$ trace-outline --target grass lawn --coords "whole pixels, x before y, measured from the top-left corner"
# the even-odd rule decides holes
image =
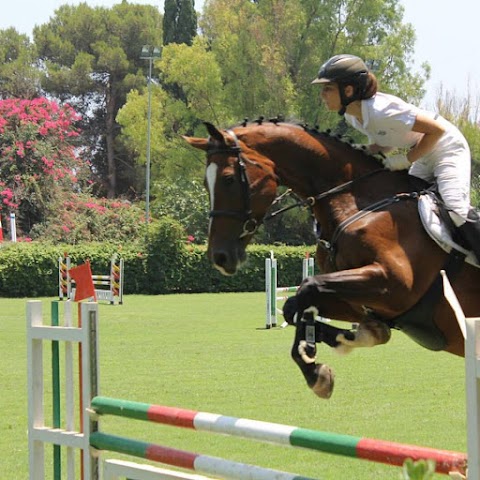
[[[325,346],[319,346],[319,360],[332,366],[337,374],[333,397],[327,401],[319,399],[307,388],[300,373],[289,354],[294,332],[293,328],[264,330],[264,293],[237,294],[203,294],[156,296],[127,296],[122,306],[100,305],[100,393],[107,396],[292,425],[301,427],[466,452],[465,388],[463,359],[422,349],[400,333],[395,332],[389,344],[371,349],[358,350],[342,358]],[[401,479],[400,469],[359,460],[170,427],[106,417],[101,423],[104,431],[205,454],[292,472],[325,480],[352,479],[356,480]],[[22,480],[28,477],[25,299],[0,299],[0,479],[5,480]],[[49,299],[43,299],[45,316],[49,315]],[[46,399],[46,418],[50,418],[49,399]]]

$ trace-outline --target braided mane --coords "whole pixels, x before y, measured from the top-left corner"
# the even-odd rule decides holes
[[[311,127],[308,124],[301,121],[291,120],[286,120],[283,115],[277,115],[279,116],[267,119],[263,116],[260,116],[256,119],[251,121],[247,118],[235,125],[237,127],[244,127],[264,124],[269,123],[276,125],[280,123],[301,128],[306,132],[314,137],[327,137],[333,140],[335,140],[354,150],[362,153],[366,156],[378,162],[382,160],[382,156],[369,153],[366,145],[361,145],[355,144],[354,140],[349,136],[336,133],[333,133],[331,129],[321,130],[318,125]]]

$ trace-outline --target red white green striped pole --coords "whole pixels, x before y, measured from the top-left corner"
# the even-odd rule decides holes
[[[204,474],[212,475],[219,478],[238,480],[314,480],[310,478],[276,470],[236,462],[216,457],[208,456],[149,443],[99,432],[95,432],[90,435],[90,445],[95,448],[134,456],[168,465],[191,470]]]
[[[214,432],[273,443],[305,448],[355,458],[393,465],[402,466],[407,457],[413,460],[430,459],[436,461],[436,472],[446,474],[453,471],[466,472],[467,456],[462,453],[359,437],[341,434],[331,433],[260,421],[231,417],[203,412],[103,397],[95,397],[90,405],[97,414],[106,414],[148,421],[180,427]]]

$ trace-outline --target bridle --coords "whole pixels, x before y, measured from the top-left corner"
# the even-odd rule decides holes
[[[251,201],[250,184],[246,168],[246,162],[258,165],[257,163],[250,160],[242,154],[242,151],[237,137],[233,131],[227,129],[227,132],[232,138],[234,142],[233,146],[212,147],[207,149],[207,158],[216,154],[222,154],[235,155],[238,175],[242,195],[243,207],[243,211],[227,210],[212,210],[208,213],[210,218],[221,217],[228,217],[237,219],[243,223],[242,232],[239,238],[243,238],[249,235],[253,235],[257,230],[261,223],[254,218],[251,208]]]
[[[249,235],[253,235],[257,230],[263,221],[269,220],[293,208],[304,207],[308,206],[312,208],[316,202],[338,193],[343,192],[351,188],[353,184],[372,176],[385,171],[383,168],[377,169],[369,172],[365,174],[313,196],[302,199],[298,198],[294,204],[288,206],[277,210],[265,216],[259,221],[254,218],[251,208],[251,201],[250,184],[246,168],[246,162],[258,166],[262,165],[249,159],[243,154],[237,137],[232,130],[225,131],[231,136],[234,142],[232,146],[227,145],[219,147],[212,147],[207,149],[207,158],[216,154],[222,154],[235,155],[237,168],[241,189],[243,204],[243,211],[227,210],[212,210],[208,213],[210,218],[221,217],[228,217],[237,219],[243,223],[242,232],[239,238],[243,238]],[[336,240],[340,234],[349,224],[354,222],[366,214],[365,212],[360,212],[348,219],[348,223],[344,222],[336,229],[334,237]],[[389,199],[378,202],[373,205],[374,209],[370,208],[365,210],[369,213],[375,211],[394,202],[403,197],[402,195],[397,195]],[[329,249],[334,247],[334,242],[326,242]],[[274,200],[272,204],[278,203],[276,202],[286,194],[283,194]]]

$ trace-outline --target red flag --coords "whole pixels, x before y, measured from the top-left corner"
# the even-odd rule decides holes
[[[85,263],[69,270],[70,277],[75,281],[76,285],[75,296],[74,301],[80,301],[84,299],[93,297],[94,301],[96,301],[96,297],[95,290],[93,282],[91,270],[89,261],[86,261]]]

